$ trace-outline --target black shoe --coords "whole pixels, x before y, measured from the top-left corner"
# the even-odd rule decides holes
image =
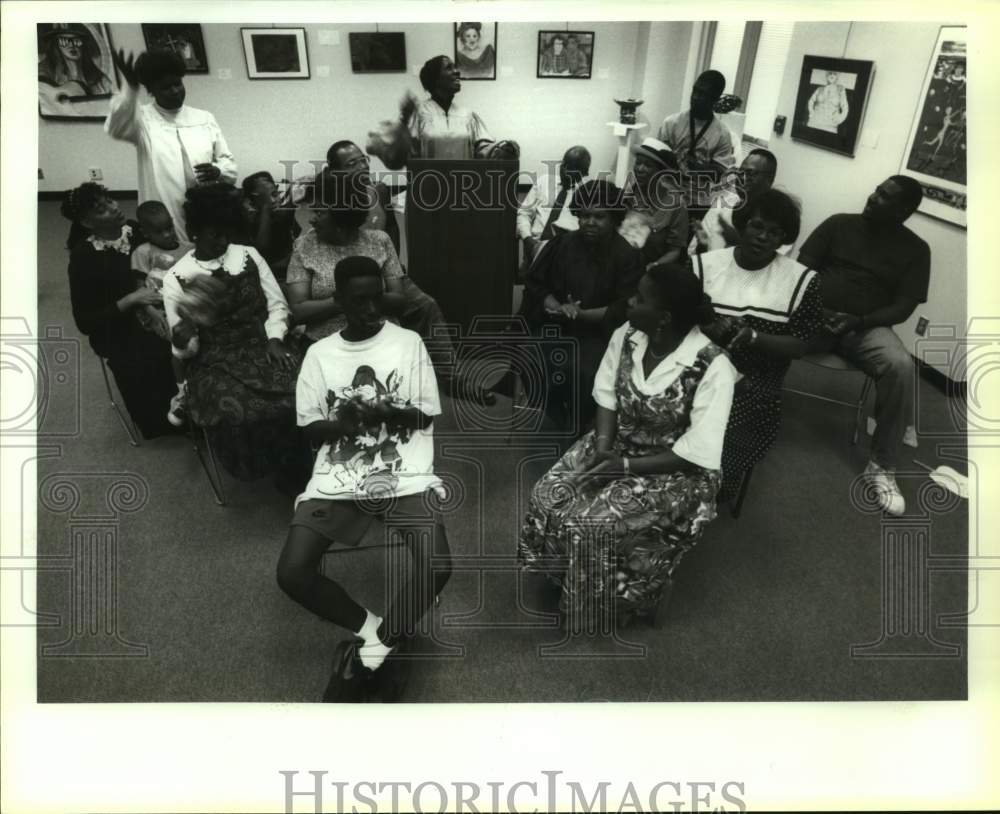
[[[338,644],[333,657],[332,673],[322,698],[323,703],[357,703],[366,701],[366,687],[372,672],[361,664],[358,653],[362,639],[350,639]]]
[[[372,673],[368,685],[368,692],[366,700],[370,703],[397,703],[403,701],[410,675],[413,661],[411,640],[403,639],[385,659],[380,667]]]

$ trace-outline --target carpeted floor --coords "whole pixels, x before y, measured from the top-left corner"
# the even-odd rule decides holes
[[[723,506],[701,545],[683,562],[663,629],[636,624],[610,635],[563,640],[544,586],[516,574],[514,554],[519,522],[531,483],[556,459],[555,443],[523,433],[506,442],[507,399],[488,411],[457,410],[449,400],[436,427],[437,469],[462,488],[447,524],[457,570],[433,615],[424,647],[429,656],[415,663],[406,700],[425,702],[964,699],[967,691],[964,629],[941,618],[966,609],[966,575],[959,571],[928,572],[928,560],[885,557],[895,546],[932,555],[964,555],[967,550],[967,503],[944,501],[916,465],[900,474],[909,514],[893,521],[854,506],[851,486],[866,461],[866,440],[849,445],[850,410],[788,394],[782,436],[754,475],[741,518],[734,520]],[[38,592],[39,630],[38,699],[44,702],[319,701],[334,648],[344,634],[290,602],[276,586],[274,571],[292,505],[266,480],[249,484],[225,480],[230,505],[217,507],[189,442],[178,436],[132,447],[108,403],[97,359],[81,341],[78,373],[49,336],[46,354],[53,366],[41,433]],[[78,341],[70,310],[62,240],[67,230],[54,203],[40,204],[39,327]],[[920,382],[920,461],[964,469],[964,442],[947,400],[937,389]],[[386,550],[377,548],[329,555],[325,563],[361,601],[382,608]],[[788,385],[850,398],[861,388],[858,374],[830,374],[794,366]],[[900,567],[917,580],[911,602],[897,603]],[[59,365],[70,365],[68,378],[58,379]],[[879,644],[852,654],[852,645]]]

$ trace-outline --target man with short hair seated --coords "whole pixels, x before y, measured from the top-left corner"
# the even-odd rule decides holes
[[[647,138],[639,146],[631,148],[634,158],[633,171],[625,190],[626,215],[618,231],[633,247],[640,250],[643,269],[655,264],[675,263],[684,257],[688,243],[689,223],[677,157],[668,145],[655,138]]]
[[[373,178],[370,173],[370,160],[357,144],[349,140],[341,140],[332,144],[326,154],[328,169],[343,171],[370,189],[371,205],[369,216],[361,228],[383,231],[388,234],[398,255],[400,251],[400,230],[391,204],[392,192],[386,184]]]
[[[876,381],[875,418],[877,422],[865,475],[874,488],[884,511],[897,516],[905,511],[905,501],[894,478],[905,434],[912,415],[915,380],[913,359],[891,327],[906,321],[919,303],[927,301],[931,254],[928,244],[903,224],[920,206],[923,190],[914,178],[895,174],[880,184],[869,197],[862,214],[835,214],[818,226],[802,246],[798,262],[818,271],[827,330],[810,345],[813,351],[834,351],[862,369]]]
[[[427,492],[441,490],[441,482],[434,472],[433,418],[442,412],[436,382],[428,354],[418,334],[382,320],[380,309],[383,295],[382,272],[374,258],[354,256],[341,260],[335,268],[335,297],[346,319],[345,328],[313,344],[307,352],[297,381],[296,402],[298,422],[312,443],[320,447],[309,483],[297,499],[294,516],[277,567],[277,581],[286,594],[313,613],[354,633],[347,658],[335,660],[357,674],[378,669],[393,650],[403,644],[450,578],[451,558],[443,520]],[[320,561],[332,543],[357,546],[376,516],[392,521],[413,557],[413,567],[405,578],[399,574],[390,580],[400,587],[383,618],[355,601],[340,584],[319,572]]]
[[[573,189],[588,180],[591,161],[591,155],[585,146],[577,145],[566,150],[558,169],[558,173],[544,173],[539,175],[519,207],[517,217],[517,237],[522,240],[525,267],[529,266],[546,242],[560,232],[577,230],[579,224],[570,211]]]
[[[718,192],[713,198],[711,205],[700,221],[696,222],[693,236],[688,248],[691,254],[725,248],[739,244],[740,237],[733,224],[733,211],[746,205],[755,198],[773,187],[777,169],[777,160],[773,153],[763,148],[755,148],[745,157],[738,170],[732,171],[735,178],[733,185]],[[791,250],[792,244],[787,244],[778,249],[779,253],[786,254]]]

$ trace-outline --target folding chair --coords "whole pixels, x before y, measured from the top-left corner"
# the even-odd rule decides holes
[[[206,429],[193,423],[189,418],[187,424],[194,451],[204,471],[212,489],[216,503],[220,506],[226,506],[226,498],[219,466]],[[204,445],[204,452],[199,441],[199,433]]]
[[[107,369],[107,362],[106,358],[102,356],[98,356],[107,393],[110,403],[116,414],[121,424],[129,436],[129,442],[134,447],[140,446],[141,442],[139,434],[131,417],[127,414],[127,410],[123,410],[116,400],[112,388],[110,379]]]
[[[854,401],[846,401],[792,388],[785,388],[786,392],[794,393],[802,396],[852,408],[854,412],[854,416],[851,445],[856,445],[859,437],[864,408],[868,397],[874,384],[874,380],[858,367],[835,353],[811,353],[803,356],[799,361],[820,368],[843,372],[856,372],[864,374],[864,381],[858,399]]]

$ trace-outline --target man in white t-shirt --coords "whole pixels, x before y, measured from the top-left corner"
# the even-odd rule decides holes
[[[277,570],[278,583],[288,595],[312,612],[353,632],[359,637],[346,645],[352,652],[337,662],[375,671],[395,648],[402,644],[448,581],[452,565],[443,521],[430,491],[443,488],[433,469],[433,417],[442,413],[431,360],[418,334],[382,320],[380,308],[383,290],[380,266],[369,257],[349,257],[335,267],[336,298],[348,321],[344,329],[310,346],[299,374],[296,397],[298,422],[313,444],[320,447],[311,479],[300,496]],[[319,573],[319,562],[332,542],[357,546],[375,516],[381,516],[400,532],[414,559],[411,575],[393,600],[384,619],[356,603],[338,583]]]

